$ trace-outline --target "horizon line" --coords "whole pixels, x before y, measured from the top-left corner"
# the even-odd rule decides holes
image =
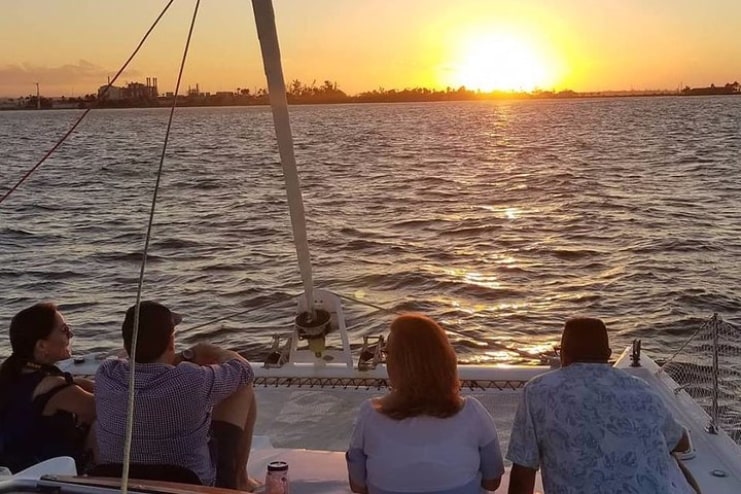
[[[571,93],[579,95],[622,94],[644,94],[648,93],[665,94],[680,93],[684,90],[719,88],[734,86],[739,87],[739,82],[736,80],[719,85],[712,83],[707,86],[686,86],[679,85],[675,88],[630,89],[574,90],[568,88],[558,89],[547,89],[535,88],[531,90],[501,89],[485,90],[467,87],[463,85],[457,87],[447,86],[443,88],[420,86],[397,88],[385,88],[381,86],[373,89],[365,90],[353,94],[345,93],[335,81],[331,81],[339,91],[349,98],[358,97],[376,92],[386,93],[393,92],[415,91],[424,90],[439,93],[466,91],[482,95],[496,95],[505,96],[550,94],[567,94]],[[239,89],[246,89],[250,92],[249,88],[237,87],[231,90],[200,91],[199,94],[212,96],[218,93],[239,95]],[[98,96],[96,92],[82,94],[78,96],[69,96],[64,94],[44,96],[40,94],[41,98],[51,99],[56,98],[82,98],[92,95]],[[9,95],[0,95],[0,98],[13,100],[37,97],[33,94],[13,96]],[[255,87],[255,93],[249,92],[253,95],[263,91],[267,93],[267,88]],[[301,87],[312,88],[319,87],[314,82],[311,86],[303,85]],[[180,98],[188,96],[187,92],[177,94]],[[286,92],[290,94],[289,87],[290,83],[286,83]],[[162,91],[162,95],[172,93],[172,91]],[[99,86],[98,91],[107,85],[106,84]],[[127,86],[110,86],[123,88]],[[135,81],[127,84],[138,83]],[[196,82],[196,87],[200,86]]]

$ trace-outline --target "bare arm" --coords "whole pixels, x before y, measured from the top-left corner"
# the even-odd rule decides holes
[[[78,377],[74,379],[74,383],[81,388],[89,393],[94,393],[94,382],[89,379]]]
[[[93,395],[77,385],[72,385],[64,388],[52,396],[46,404],[42,413],[45,415],[52,415],[59,411],[65,411],[75,414],[81,422],[90,424],[96,419],[95,404]],[[55,377],[51,378],[47,378],[37,388],[36,393],[40,394],[51,390],[57,387],[66,385],[66,381],[61,377]]]
[[[200,343],[190,348],[193,352],[193,357],[192,362],[198,365],[205,365],[220,364],[235,359],[246,361],[243,357],[236,352],[229,350],[223,349],[215,345],[207,343]]]
[[[537,470],[522,466],[517,464],[513,464],[510,476],[510,481],[508,490],[508,494],[532,494],[534,490],[536,476]]]

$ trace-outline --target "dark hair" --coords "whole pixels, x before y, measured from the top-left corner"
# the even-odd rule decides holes
[[[50,302],[42,302],[22,310],[12,318],[9,331],[12,354],[5,360],[0,368],[0,408],[4,408],[7,397],[7,387],[19,376],[26,365],[34,360],[34,351],[37,341],[47,338],[54,329],[57,306]],[[40,370],[52,375],[61,373],[57,367],[48,365],[41,365]]]
[[[139,312],[139,328],[137,341],[135,361],[139,363],[148,363],[156,361],[166,351],[169,341],[179,317],[162,304],[151,301],[141,301]],[[136,305],[128,308],[122,327],[122,334],[126,351],[131,355],[131,347],[133,336]]]
[[[56,304],[49,302],[42,302],[34,305],[19,312],[12,318],[10,328],[10,341],[13,353],[23,358],[32,359],[36,341],[47,338],[52,332],[54,328],[57,309]]]
[[[561,344],[562,361],[569,363],[573,362],[600,363],[607,362],[611,354],[608,339],[607,328],[602,320],[589,317],[575,317],[566,321],[562,335]]]
[[[382,413],[396,420],[422,415],[444,418],[452,416],[459,412],[463,403],[459,393],[460,385],[457,370],[457,356],[444,331],[436,322],[425,316],[417,314],[408,314],[397,317],[392,323],[390,329],[390,343],[387,357],[396,374],[392,392],[377,402],[377,409]]]

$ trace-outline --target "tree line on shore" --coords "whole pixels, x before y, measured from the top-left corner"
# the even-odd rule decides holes
[[[712,84],[708,87],[692,88],[688,86],[679,91],[664,90],[644,91],[576,92],[570,90],[552,91],[548,90],[522,91],[506,91],[498,90],[487,92],[468,89],[464,86],[456,88],[448,87],[440,90],[418,87],[399,90],[380,88],[350,96],[340,89],[336,82],[326,80],[321,84],[305,84],[298,80],[293,80],[287,86],[287,98],[289,104],[373,103],[457,101],[505,99],[532,99],[629,96],[686,95],[684,96],[708,95],[741,94],[741,86],[738,82],[728,83],[722,86]],[[4,109],[23,108],[78,108],[99,107],[106,108],[129,107],[153,107],[168,106],[172,104],[172,95],[153,97],[121,98],[115,99],[100,97],[94,93],[79,97],[40,98],[40,105],[37,104],[37,97],[32,95],[16,99],[16,104]],[[235,91],[222,91],[214,93],[205,93],[198,91],[190,91],[186,94],[178,96],[177,106],[241,106],[269,104],[268,92],[263,87],[254,91],[238,87]]]

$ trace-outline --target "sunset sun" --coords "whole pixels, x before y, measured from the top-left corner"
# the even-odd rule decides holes
[[[553,83],[553,76],[550,72],[547,61],[529,43],[513,34],[490,33],[470,37],[461,43],[453,69],[452,80],[453,85],[484,91],[500,90],[509,91],[531,91],[537,88],[545,88]]]

